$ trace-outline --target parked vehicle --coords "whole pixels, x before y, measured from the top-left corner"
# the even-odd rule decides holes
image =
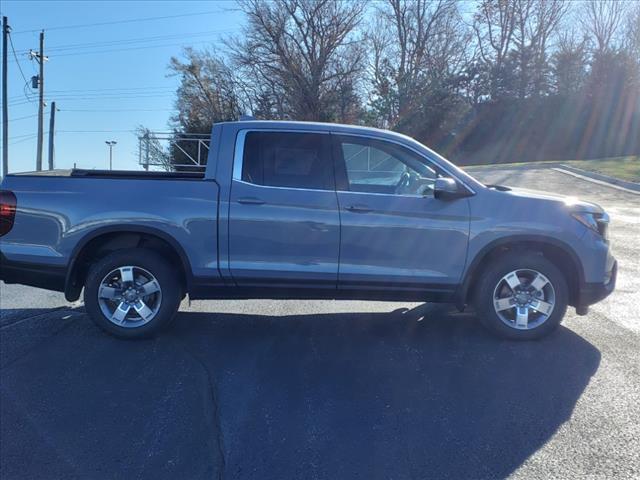
[[[617,266],[609,248],[607,214],[597,205],[541,193],[484,185],[413,139],[391,132],[367,128],[319,123],[245,121],[216,124],[213,129],[206,171],[176,173],[72,170],[7,175],[2,184],[0,219],[1,278],[8,283],[19,283],[64,292],[68,301],[77,301],[84,286],[84,304],[92,319],[107,332],[123,337],[141,337],[156,333],[173,319],[183,298],[202,299],[348,299],[453,302],[461,309],[473,303],[481,322],[493,332],[512,339],[531,339],[545,336],[559,325],[569,304],[585,315],[588,306],[606,297],[614,289]]]

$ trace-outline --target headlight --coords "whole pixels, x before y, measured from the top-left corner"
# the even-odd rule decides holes
[[[588,228],[599,234],[606,240],[608,240],[608,232],[609,216],[605,213],[574,212],[570,215]]]

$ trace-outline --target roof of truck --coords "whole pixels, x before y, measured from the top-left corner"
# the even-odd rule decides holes
[[[297,130],[312,129],[318,131],[327,131],[351,133],[374,133],[379,136],[395,137],[416,142],[416,140],[412,138],[402,134],[388,130],[365,126],[323,122],[300,121],[278,120],[239,120],[241,121],[222,122],[215,125],[232,125],[238,128],[254,128],[277,129],[288,129]]]

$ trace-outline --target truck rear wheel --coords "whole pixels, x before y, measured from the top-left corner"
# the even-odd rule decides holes
[[[97,261],[90,269],[85,282],[84,300],[87,311],[96,324],[106,332],[122,338],[142,338],[152,336],[168,325],[175,315],[179,307],[182,289],[179,280],[170,264],[154,252],[144,249],[128,249],[116,251]]]
[[[566,280],[558,268],[542,255],[529,253],[511,252],[498,259],[485,270],[478,280],[479,284],[476,290],[475,305],[480,321],[491,331],[503,337],[518,340],[530,340],[544,337],[558,327],[566,312],[568,300],[568,289]]]

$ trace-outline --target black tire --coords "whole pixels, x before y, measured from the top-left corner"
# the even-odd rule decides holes
[[[114,251],[91,266],[85,281],[84,298],[85,307],[92,320],[103,330],[117,337],[131,339],[147,338],[156,334],[168,325],[174,317],[179,307],[183,290],[180,279],[173,267],[159,255],[152,251],[139,248]],[[161,297],[157,312],[149,322],[135,327],[126,327],[117,325],[106,317],[101,308],[98,297],[98,293],[102,280],[113,270],[124,266],[132,266],[144,269],[153,275],[159,284],[161,291]]]
[[[504,338],[515,340],[530,340],[539,339],[549,334],[559,326],[566,312],[568,301],[568,289],[565,277],[555,265],[542,255],[533,253],[510,252],[498,258],[486,267],[477,280],[474,302],[476,311],[480,321],[490,331]],[[546,277],[555,291],[555,303],[552,312],[545,321],[536,327],[526,330],[518,329],[514,326],[507,325],[496,312],[494,306],[494,291],[503,277],[514,270],[535,270]]]

